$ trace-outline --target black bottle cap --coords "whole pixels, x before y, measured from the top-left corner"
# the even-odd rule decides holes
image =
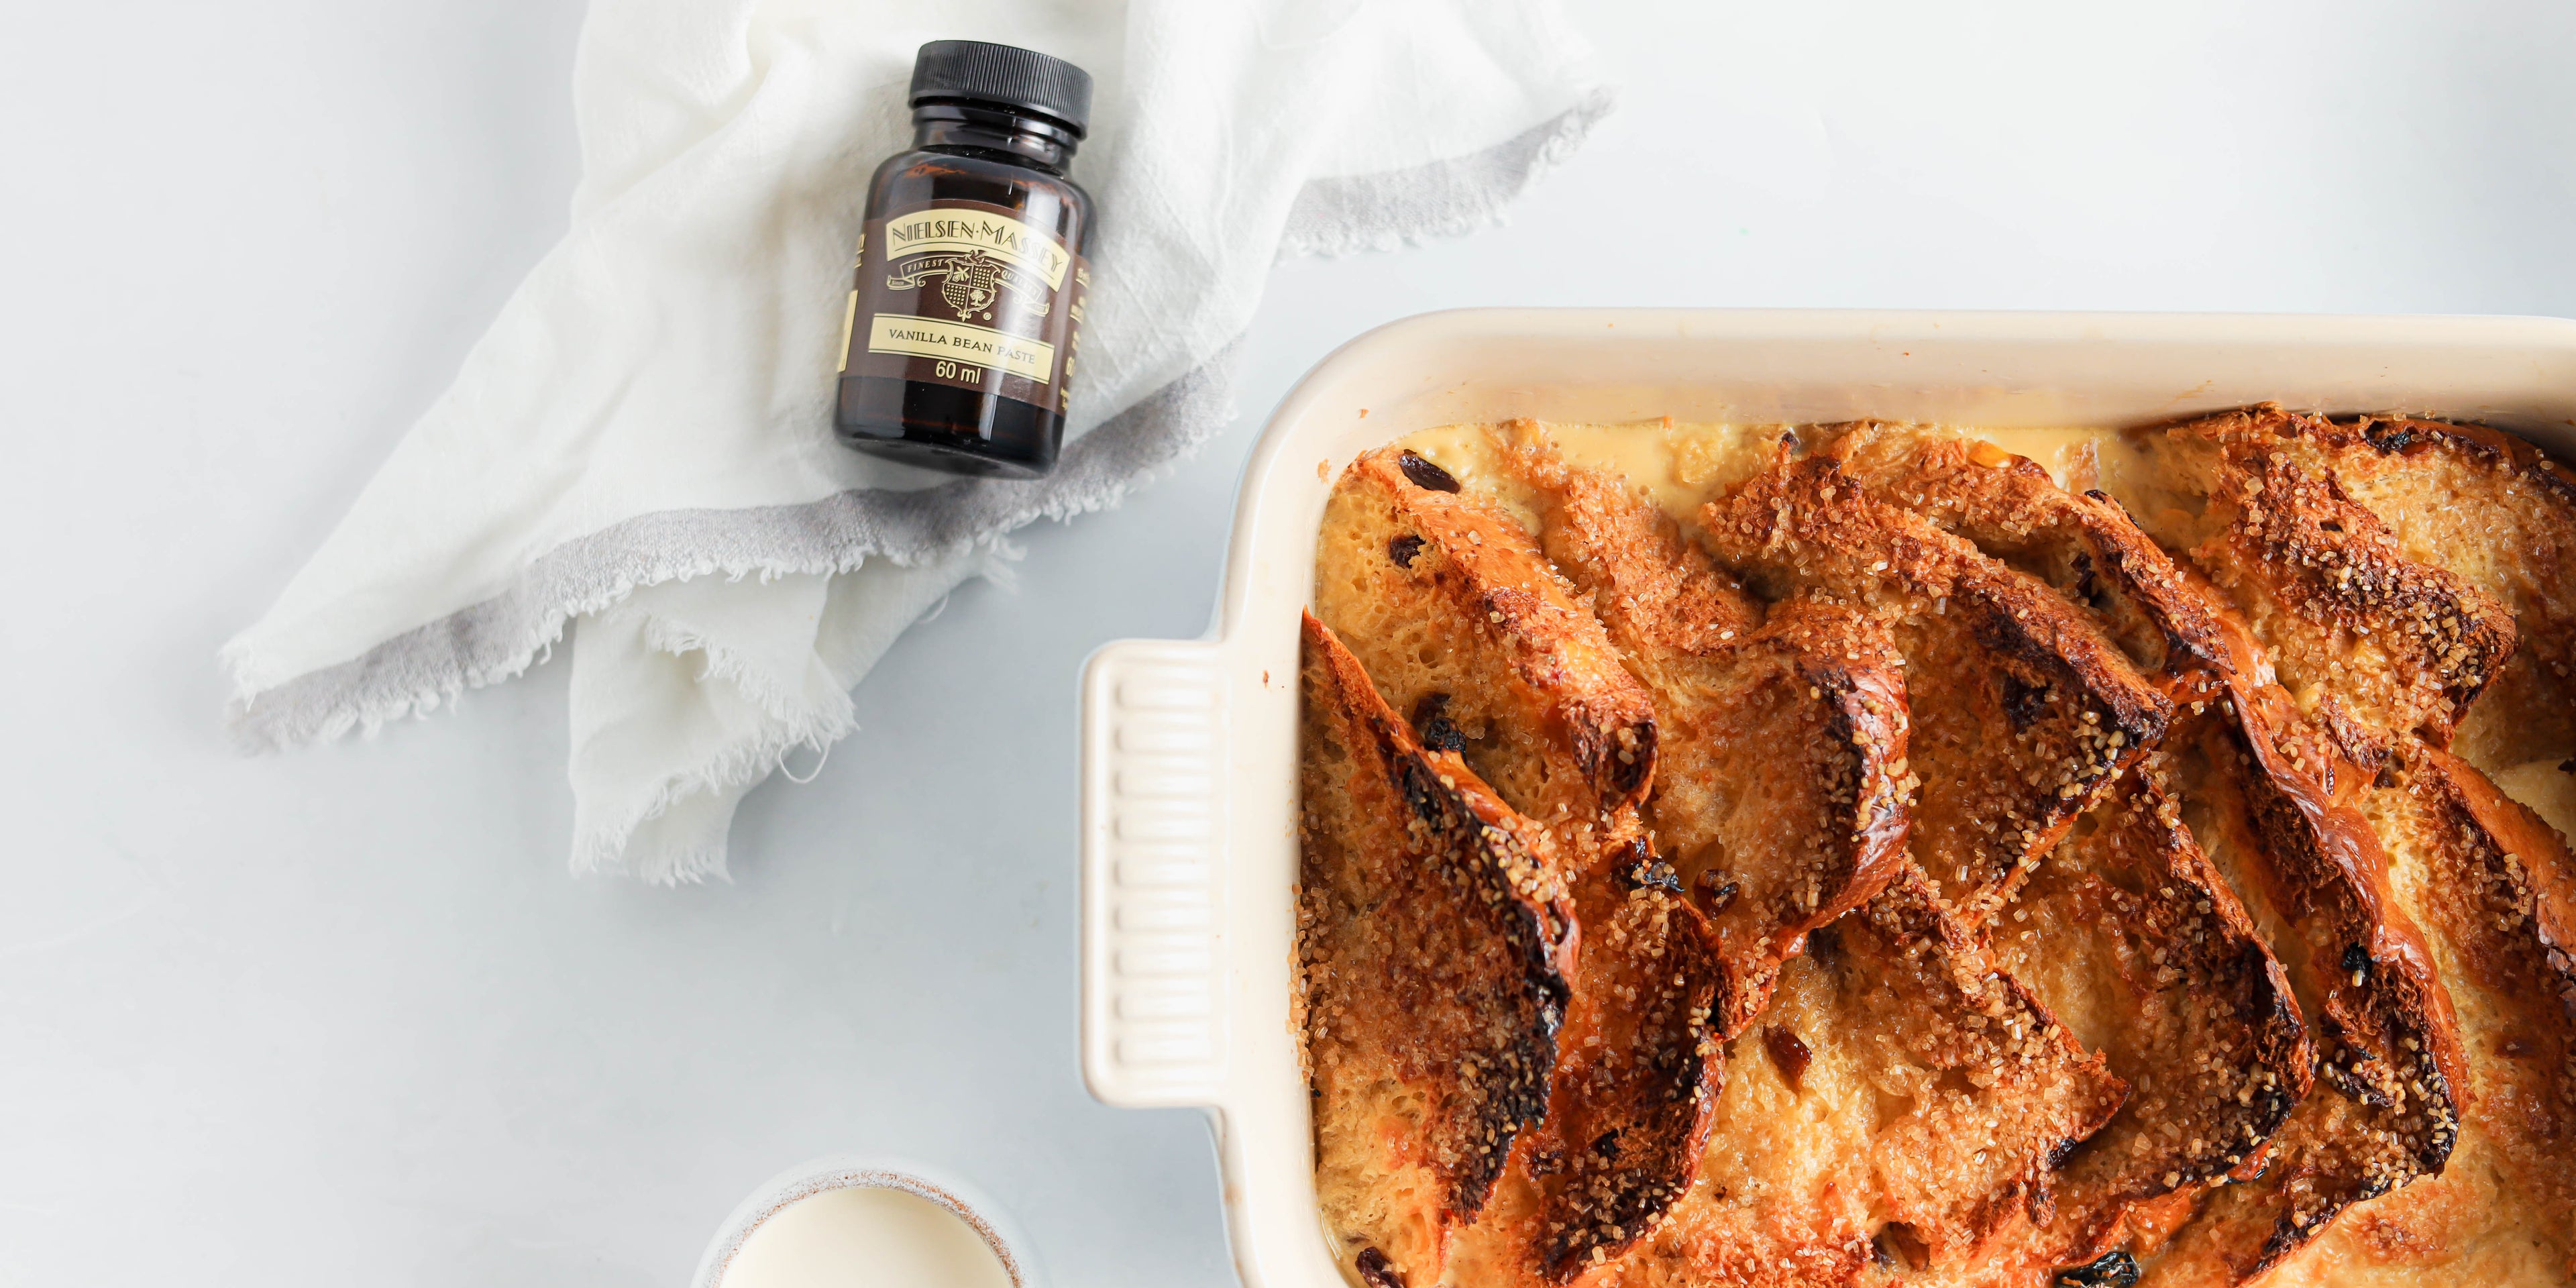
[[[989,101],[1048,116],[1070,127],[1078,138],[1086,132],[1093,80],[1082,68],[1051,56],[1012,46],[977,41],[945,40],[927,43],[918,50],[908,102],[915,107],[927,99],[950,98]]]

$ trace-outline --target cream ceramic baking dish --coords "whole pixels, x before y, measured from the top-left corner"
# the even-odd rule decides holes
[[[1201,641],[1115,641],[1092,657],[1082,683],[1083,1062],[1092,1093],[1115,1106],[1205,1108],[1216,1136],[1232,1250],[1247,1288],[1324,1288],[1342,1283],[1316,1213],[1308,1110],[1290,1018],[1295,842],[1298,615],[1309,600],[1317,530],[1333,476],[1358,453],[1427,426],[1524,416],[1596,423],[1648,418],[1788,424],[1879,417],[2000,427],[2129,426],[2265,400],[2321,412],[2399,411],[2471,419],[2519,432],[2563,456],[2576,455],[2576,322],[2557,319],[1623,310],[1477,310],[1417,316],[1360,336],[1320,363],[1279,406],[1255,447],[1243,480],[1215,629]]]

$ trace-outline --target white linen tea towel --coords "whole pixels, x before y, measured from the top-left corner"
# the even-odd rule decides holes
[[[593,0],[573,70],[584,165],[568,235],[532,272],[427,411],[265,617],[225,646],[234,733],[250,749],[289,748],[431,710],[464,690],[521,674],[578,618],[571,703],[576,871],[616,870],[663,882],[721,875],[733,808],[797,746],[823,750],[855,727],[848,691],[901,632],[966,577],[997,575],[1013,529],[1115,504],[1127,488],[1198,444],[1229,415],[1232,354],[1277,257],[1380,249],[1481,227],[1609,109],[1584,45],[1548,0]],[[910,138],[905,93],[915,49],[940,37],[1017,43],[1072,60],[1097,78],[1093,127],[1072,169],[1101,209],[1082,376],[1056,473],[1032,482],[948,479],[842,450],[830,435],[842,301],[868,173]]]

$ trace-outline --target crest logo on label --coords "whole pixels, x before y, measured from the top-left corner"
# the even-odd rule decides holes
[[[1017,311],[1032,317],[1043,317],[1048,311],[1049,299],[1034,283],[1011,281],[1016,267],[979,249],[960,253],[937,253],[914,259],[886,281],[890,290],[914,290],[933,279],[939,279],[939,296],[960,319],[976,317],[992,320],[1006,281],[1017,287],[1010,301]]]

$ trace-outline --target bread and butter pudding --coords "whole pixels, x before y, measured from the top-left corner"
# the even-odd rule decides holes
[[[2543,1284],[2576,1282],[2576,959],[2576,473],[2487,428],[2422,420],[2317,417],[2263,406],[2140,431],[1983,431],[1878,423],[1814,426],[1504,424],[1430,429],[1353,462],[1328,501],[1304,643],[1299,1003],[1324,1220],[1347,1272],[1364,1286]]]

